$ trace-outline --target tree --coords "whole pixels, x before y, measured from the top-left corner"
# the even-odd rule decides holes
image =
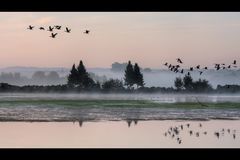
[[[143,75],[140,71],[140,69],[137,63],[135,63],[134,68],[134,84],[136,84],[138,89],[138,86],[139,86],[143,87],[144,85]]]
[[[125,71],[125,79],[124,77],[125,85],[129,86],[127,87],[130,88],[134,85],[134,71],[133,67],[131,63],[131,61],[129,61]]]
[[[208,83],[208,81],[204,79],[205,80],[199,79],[198,81],[194,82],[193,83],[193,91],[198,92],[202,92],[211,91],[212,90],[212,86]]]
[[[183,85],[185,89],[189,91],[193,89],[193,80],[191,76],[189,75],[185,75],[185,77],[183,79]]]
[[[75,64],[73,64],[72,68],[68,77],[68,85],[72,86],[77,85],[78,72],[76,68],[75,69]]]
[[[79,66],[77,68],[77,83],[79,88],[89,88],[93,87],[95,83],[93,79],[91,78],[89,74],[86,70],[84,65],[83,64],[82,60],[80,60]]]
[[[177,89],[177,90],[181,90],[183,87],[183,82],[181,78],[182,77],[177,77],[174,82],[175,86]]]
[[[111,79],[103,83],[102,88],[105,90],[110,90],[114,91],[119,90],[123,90],[124,89],[123,84],[123,82],[117,79]]]

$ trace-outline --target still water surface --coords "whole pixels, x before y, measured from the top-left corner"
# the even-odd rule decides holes
[[[163,121],[111,121],[89,122],[9,122],[0,122],[0,148],[11,147],[15,148],[22,147],[38,147],[43,148],[47,147],[65,148],[96,148],[100,147],[107,148],[115,147],[120,148],[130,147],[139,148],[183,148],[187,147],[212,148],[210,147],[219,148],[240,148],[240,120],[221,120],[199,121],[186,121],[167,120]],[[168,132],[170,127],[176,127],[179,129],[179,134],[173,137],[169,134],[165,135],[166,132]],[[190,135],[189,131],[193,131],[193,135]],[[219,139],[216,135],[216,132],[219,133]],[[181,140],[180,145],[177,139]],[[187,124],[191,124],[188,129]],[[181,129],[180,125],[183,125],[183,129]],[[200,128],[200,122],[202,126]]]

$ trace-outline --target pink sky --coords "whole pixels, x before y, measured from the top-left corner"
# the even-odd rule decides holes
[[[176,13],[152,12],[147,13],[143,12],[124,12],[120,13],[116,12],[86,12],[88,13],[80,12],[48,12],[34,12],[20,13],[16,12],[8,13],[0,12],[0,43],[1,41],[0,50],[0,67],[19,66],[58,67],[71,67],[73,63],[78,63],[81,58],[87,67],[110,67],[114,61],[123,62],[130,60],[137,62],[143,67],[162,68],[165,61],[174,63],[176,58],[181,57],[187,66],[198,64],[210,66],[216,62],[230,63],[235,59],[239,60],[240,46],[240,13],[196,13],[186,13],[174,12]],[[61,31],[56,39],[49,38],[50,32],[46,31],[41,31],[37,28],[41,26],[57,25],[57,24],[70,27],[73,33],[68,34]],[[35,30],[31,31],[26,29],[29,24],[36,26]],[[90,35],[83,34],[84,29],[91,29]]]

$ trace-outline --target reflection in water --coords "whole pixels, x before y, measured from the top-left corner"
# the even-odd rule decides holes
[[[128,126],[129,128],[131,126],[132,120],[127,120]]]
[[[126,120],[126,121],[128,125],[128,127],[130,127],[132,122],[134,122],[134,125],[137,125],[138,121],[139,120]]]
[[[137,125],[138,121],[139,120],[134,120],[134,124]]]
[[[84,122],[80,120],[79,122],[79,126],[82,127],[83,123]]]
[[[184,128],[184,124],[182,124],[178,126],[170,126],[166,132],[164,134],[165,137],[170,137],[178,142],[178,144],[181,144],[182,142],[182,137],[180,135],[184,134],[189,133],[189,136],[192,136],[195,132],[195,135],[197,138],[201,136],[200,135],[206,136],[208,132],[206,131],[199,131],[203,126],[200,122],[198,126],[199,127],[192,128],[190,127],[189,129],[190,124],[189,123],[185,125],[189,128]],[[231,130],[229,129],[222,128],[221,131],[216,131],[212,134],[218,138],[216,139],[219,139],[221,135],[221,139],[222,138],[225,136],[225,131],[227,131],[226,133],[228,133],[228,137],[229,136],[233,135],[232,136],[235,141],[236,137],[236,129]],[[181,132],[185,132],[186,133],[181,133]]]
[[[138,121],[134,119],[129,119],[125,121],[100,121],[96,122],[88,121],[84,121],[85,124],[83,128],[79,129],[83,124],[83,120],[77,120],[73,123],[78,122],[80,125],[71,125],[72,122],[35,122],[31,123],[25,122],[1,122],[0,125],[0,147],[80,147],[135,147],[145,148],[150,147],[163,148],[180,147],[225,147],[240,147],[240,141],[239,134],[240,125],[239,120],[234,121],[226,120],[196,121],[173,121],[169,120],[165,121]],[[132,123],[139,124],[129,129]]]

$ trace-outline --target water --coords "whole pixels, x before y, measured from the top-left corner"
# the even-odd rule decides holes
[[[107,148],[112,147],[123,148],[127,147],[142,148],[172,148],[193,147],[202,148],[220,147],[240,148],[240,108],[227,108],[227,106],[223,108],[190,108],[138,107],[127,106],[123,107],[104,107],[99,105],[88,107],[83,106],[79,107],[50,103],[27,103],[36,100],[75,100],[82,100],[86,99],[91,100],[112,100],[116,99],[121,100],[150,100],[157,103],[196,102],[196,97],[202,102],[209,102],[213,103],[224,102],[240,102],[240,95],[181,95],[141,94],[65,94],[19,94],[1,93],[0,98],[0,147],[34,147],[46,147],[63,148],[100,147]],[[173,132],[168,133],[170,127],[178,127],[179,134],[175,133],[173,138]],[[26,103],[13,102],[17,100],[27,100]],[[193,131],[193,135],[190,135],[189,131]],[[183,130],[179,127],[183,124]],[[215,135],[219,132],[219,138]],[[186,124],[190,124],[189,129]],[[201,122],[202,127],[198,126]]]
[[[110,147],[119,148],[131,147],[138,148],[184,148],[188,147],[197,148],[240,148],[240,125],[239,120],[234,121],[226,120],[196,121],[138,121],[136,125],[133,121],[130,125],[125,121],[111,121],[89,122],[85,122],[79,125],[79,123],[67,122],[36,122],[32,123],[26,122],[0,122],[0,147],[22,148],[26,147],[39,148],[52,148],[50,147],[59,148],[112,148]],[[169,136],[165,137],[164,133],[172,126],[180,126],[182,123],[184,126],[183,130],[180,130],[179,136],[181,140],[181,144],[179,144],[176,137],[173,138]],[[220,137],[218,138],[213,134],[216,132],[220,132]],[[194,134],[190,137],[189,130],[193,130]],[[196,131],[200,133],[198,138],[195,134]],[[234,133],[236,134],[236,139],[232,138]],[[224,135],[221,130],[225,128]],[[189,128],[185,125],[189,123],[190,124]],[[198,127],[200,122],[203,127]],[[229,134],[226,129],[231,129]],[[206,135],[203,133],[207,131]]]

